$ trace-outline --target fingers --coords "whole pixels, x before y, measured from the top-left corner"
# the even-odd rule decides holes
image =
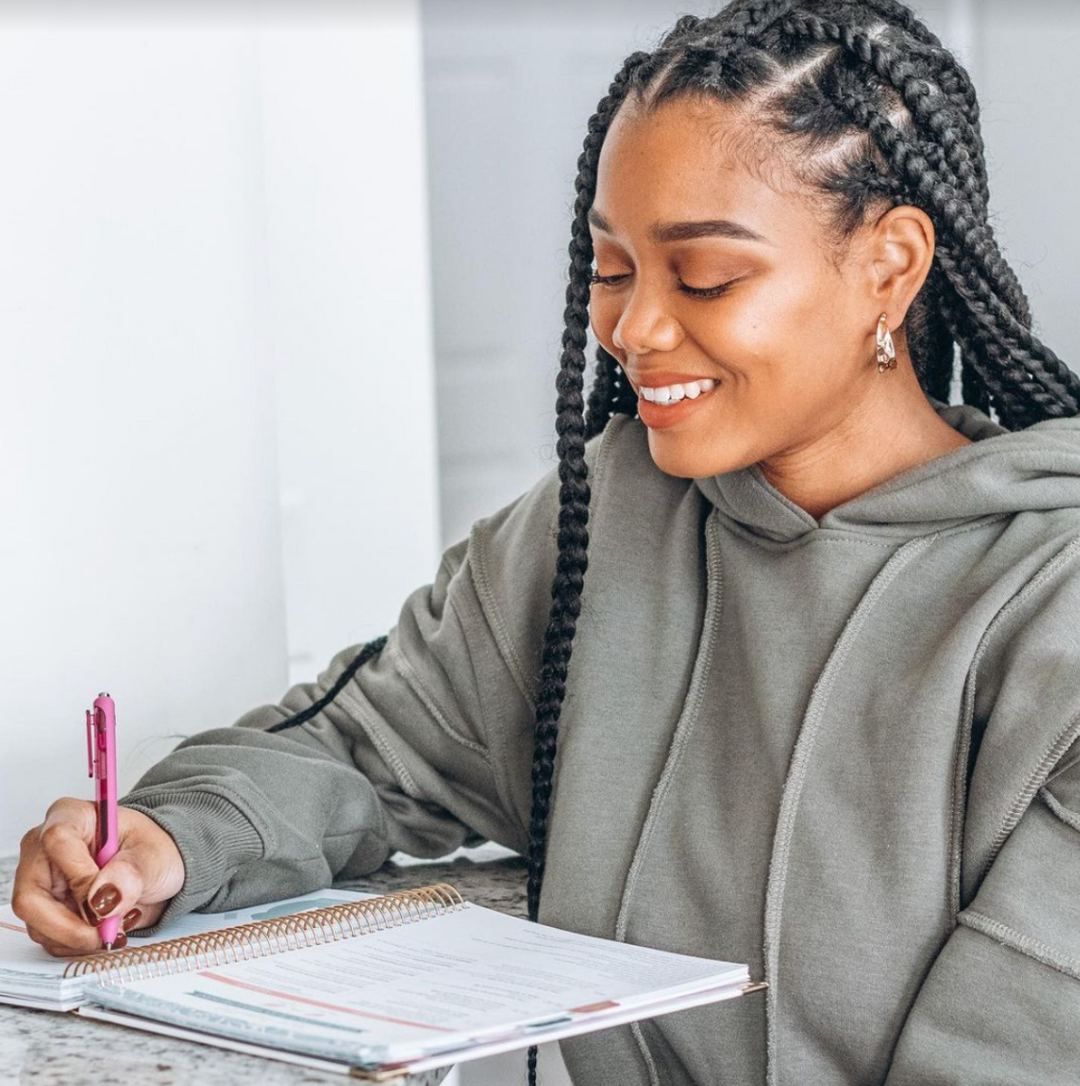
[[[63,878],[63,869],[57,864],[54,870],[42,839],[43,827],[36,827],[23,838],[13,889],[11,905],[16,915],[26,923],[29,937],[51,951],[75,954],[96,952],[102,948],[97,928],[53,895],[54,879],[58,871]],[[55,845],[57,833],[53,831],[49,838],[50,847]],[[90,864],[96,869],[84,842],[83,846]],[[68,848],[65,861],[70,864],[72,860]],[[75,859],[75,866],[81,870],[81,862]],[[72,889],[73,895],[77,901],[77,893]]]
[[[123,931],[156,925],[171,898],[180,891],[185,875],[183,861],[173,839],[145,815],[120,808],[120,851],[100,870],[91,853],[96,831],[96,813],[92,802],[65,797],[50,805],[44,822],[24,835],[12,896],[12,910],[25,922],[31,939],[53,954],[68,956],[98,952],[103,949],[98,924],[107,917],[122,917],[122,931],[113,945],[115,950],[127,943]]]
[[[91,852],[95,831],[95,825],[84,816],[93,805],[87,802],[85,807],[64,807],[54,804],[40,828],[39,842],[49,861],[58,871],[59,876],[71,890],[78,902],[85,900],[89,888],[99,871]]]

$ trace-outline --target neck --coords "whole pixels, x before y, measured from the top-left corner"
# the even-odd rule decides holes
[[[845,408],[840,420],[830,420],[827,429],[809,441],[759,461],[760,470],[771,485],[817,520],[833,508],[898,474],[972,442],[941,419],[922,391],[909,359],[898,352],[898,366],[893,370],[873,374],[865,396]]]

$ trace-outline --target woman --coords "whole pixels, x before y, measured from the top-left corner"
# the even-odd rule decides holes
[[[387,637],[340,653],[321,677],[223,727],[189,737],[124,797],[122,853],[99,873],[89,856],[91,805],[65,797],[25,836],[13,904],[36,940],[56,954],[96,950],[97,932],[72,911],[83,903],[145,931],[194,908],[219,910],[311,890],[377,868],[396,848],[427,857],[488,838],[528,853],[530,915],[551,925],[693,954],[748,962],[768,992],[562,1042],[573,1080],[585,1084],[1065,1082],[1080,1065],[1080,742],[1080,454],[1080,381],[1032,332],[1028,300],[992,238],[977,100],[965,71],[908,9],[895,1],[733,2],[713,18],[682,17],[655,52],[630,55],[589,124],[579,170],[558,397],[559,468],[448,550],[432,584],[413,592]],[[587,321],[602,346],[586,415],[581,414]],[[957,344],[964,403],[947,407]]]

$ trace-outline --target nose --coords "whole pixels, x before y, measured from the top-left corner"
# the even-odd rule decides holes
[[[661,293],[650,288],[640,280],[635,285],[612,333],[612,340],[617,347],[629,355],[644,355],[654,351],[672,351],[681,343],[682,331],[676,319],[665,307]]]

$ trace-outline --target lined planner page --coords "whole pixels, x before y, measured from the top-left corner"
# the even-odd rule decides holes
[[[256,960],[87,990],[87,998],[106,1006],[191,1028],[361,1064],[396,1063],[553,1021],[569,1021],[617,1008],[651,1005],[661,999],[747,980],[746,965],[680,955],[539,926],[474,904],[461,909],[399,927]]]

